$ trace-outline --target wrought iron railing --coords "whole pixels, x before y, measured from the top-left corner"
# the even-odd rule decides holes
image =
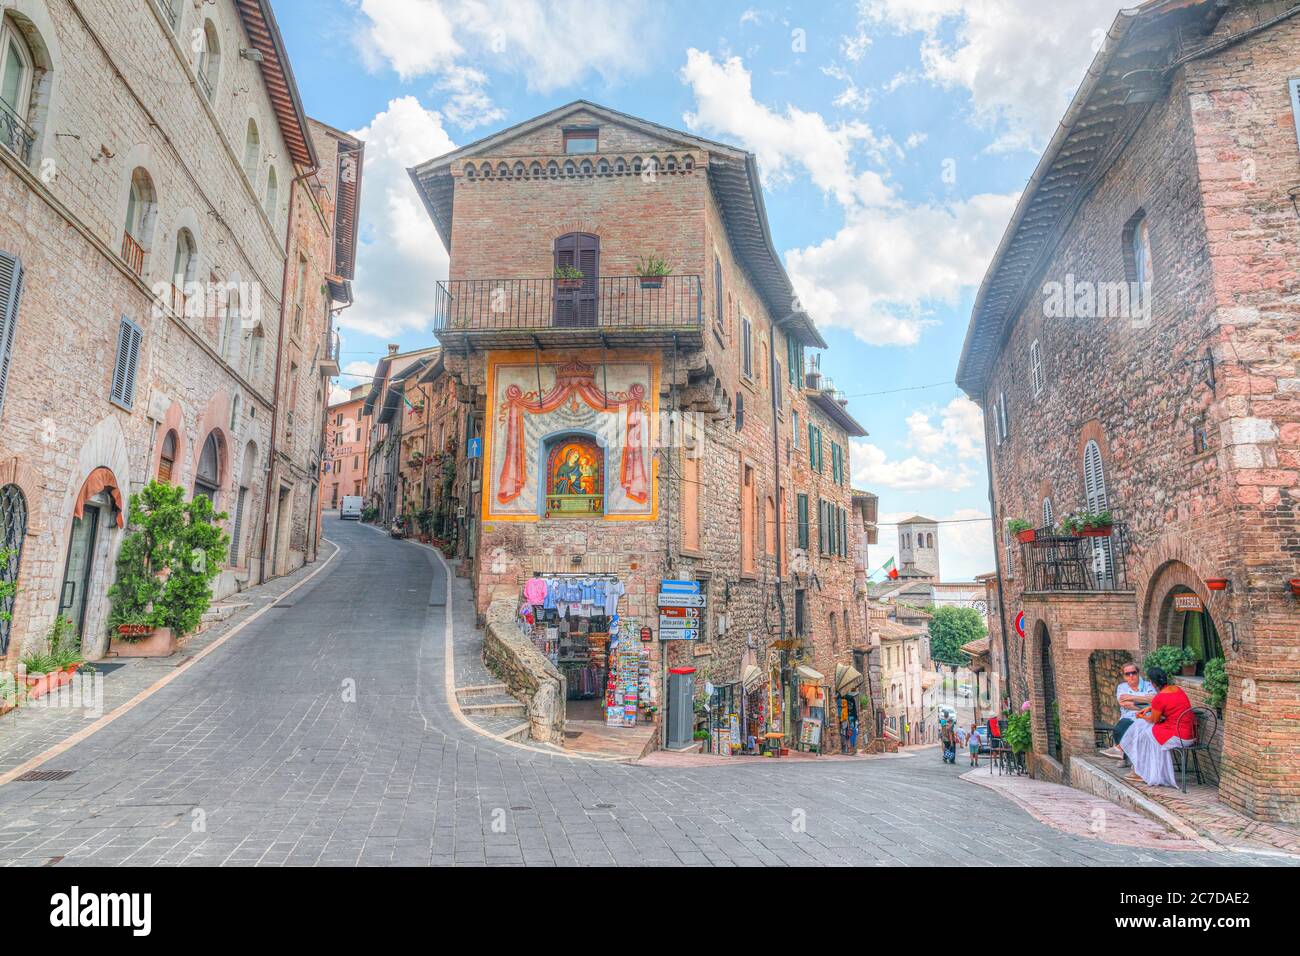
[[[35,140],[35,132],[25,121],[12,110],[4,100],[0,98],[0,143],[17,155],[24,164],[30,165],[33,145]]]
[[[155,0],[155,4],[159,11],[167,21],[174,31],[177,27],[179,18],[179,6],[174,4],[173,0]]]
[[[1125,557],[1128,550],[1127,528],[1123,523],[1115,523],[1107,535],[1078,536],[1064,533],[1052,528],[1035,529],[1033,541],[1021,542],[1022,565],[1025,573],[1024,590],[1034,592],[1089,591],[1129,591]]]
[[[198,82],[205,97],[209,102],[213,101],[215,93],[211,78],[206,71],[200,71],[197,75]]]
[[[647,281],[638,276],[598,276],[574,281],[549,278],[531,278],[451,280],[437,283],[433,331],[536,331],[561,328],[588,328],[633,331],[638,330],[699,330],[702,326],[702,283],[699,275],[670,275]]]

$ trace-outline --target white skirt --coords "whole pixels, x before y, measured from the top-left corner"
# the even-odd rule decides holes
[[[1192,745],[1195,741],[1186,741],[1174,736],[1162,745],[1154,738],[1154,725],[1138,718],[1129,728],[1122,739],[1120,745],[1131,762],[1136,773],[1147,783],[1154,786],[1177,786],[1170,750]]]

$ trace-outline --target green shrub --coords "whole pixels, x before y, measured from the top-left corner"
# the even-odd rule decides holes
[[[1008,745],[1014,752],[1019,753],[1027,752],[1032,745],[1031,711],[1022,711],[1008,717],[1002,734]]]
[[[1228,689],[1228,677],[1226,673],[1226,663],[1223,657],[1216,657],[1206,662],[1204,668],[1204,688],[1207,694],[1209,705],[1216,710],[1221,710],[1226,700]]]
[[[1169,675],[1178,674],[1184,665],[1193,662],[1194,658],[1182,646],[1168,645],[1163,645],[1154,649],[1143,661],[1143,670],[1148,672],[1153,667],[1157,667],[1165,671]]]
[[[30,675],[45,674],[61,670],[69,666],[81,664],[84,659],[81,653],[76,634],[70,619],[61,615],[56,617],[46,634],[43,650],[24,655],[21,659],[23,666]]]

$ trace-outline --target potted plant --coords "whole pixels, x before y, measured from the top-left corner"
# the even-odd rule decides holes
[[[69,682],[73,674],[82,665],[83,661],[71,620],[61,615],[56,617],[46,635],[44,652],[29,653],[20,659],[25,672],[26,694],[28,698],[36,698]]]
[[[1014,753],[1019,754],[1027,752],[1032,747],[1032,724],[1031,711],[1026,709],[1007,717],[1003,729],[1003,738]]]
[[[1204,688],[1206,692],[1209,705],[1221,714],[1223,706],[1227,699],[1228,687],[1228,679],[1226,671],[1226,663],[1223,657],[1216,657],[1206,662],[1204,669]]]
[[[1187,676],[1193,676],[1195,672],[1195,658],[1184,647],[1170,644],[1158,646],[1143,660],[1143,670],[1148,671],[1153,667],[1158,667],[1169,675],[1181,673]]]
[[[183,488],[153,481],[130,499],[128,533],[118,554],[116,580],[108,592],[112,603],[110,653],[119,656],[168,656],[175,651],[176,639],[196,629],[211,601],[211,582],[219,573],[228,550],[229,537],[216,523],[226,518],[225,513],[216,513],[209,498],[199,495],[186,502]]]
[[[1012,519],[1007,522],[1007,530],[1020,541],[1026,543],[1034,542],[1036,535],[1035,529],[1029,522],[1023,519]]]
[[[585,274],[574,266],[565,264],[555,267],[554,274],[557,288],[564,290],[576,290],[581,288]]]
[[[1111,513],[1108,509],[1096,513],[1081,511],[1068,516],[1062,521],[1061,528],[1067,534],[1077,537],[1108,537],[1112,534],[1113,522]]]
[[[640,284],[642,289],[657,289],[662,288],[666,276],[670,275],[672,270],[664,259],[654,255],[640,257],[636,269]]]

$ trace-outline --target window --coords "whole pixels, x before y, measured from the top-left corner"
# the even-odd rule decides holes
[[[831,441],[832,453],[832,478],[835,484],[840,485],[844,485],[844,459],[842,447],[836,442]]]
[[[301,337],[303,323],[304,301],[307,276],[307,262],[306,257],[300,254],[298,259],[295,289],[295,307],[293,323],[293,333],[295,337]]]
[[[143,275],[146,254],[149,250],[151,237],[156,216],[156,199],[152,180],[148,172],[142,167],[137,167],[132,173],[128,195],[123,238],[122,257],[137,275]]]
[[[775,503],[773,497],[769,496],[765,500],[764,520],[766,553],[770,556],[775,555],[777,546],[778,528]]]
[[[782,387],[782,376],[781,365],[779,361],[774,360],[772,380],[772,385],[775,407],[779,411],[783,408]]]
[[[603,448],[592,438],[582,435],[568,435],[552,440],[548,446],[546,462],[546,495],[543,514],[548,518],[597,516],[604,513],[605,454]]]
[[[172,280],[175,287],[183,291],[187,284],[194,281],[197,264],[197,247],[192,234],[187,228],[181,228],[177,234],[172,273]]]
[[[797,410],[792,410],[792,443],[795,450],[800,450],[800,417]]]
[[[735,403],[736,413],[736,428],[738,432],[742,431],[744,426],[744,398],[743,394],[737,394]]]
[[[806,550],[809,546],[809,499],[807,494],[798,494],[796,499],[797,505],[797,547]]]
[[[807,610],[807,593],[806,589],[795,589],[795,596],[794,633],[798,636],[802,636],[806,633]]]
[[[201,44],[196,70],[201,88],[206,98],[210,101],[214,99],[219,75],[220,55],[220,46],[216,29],[211,20],[206,20],[200,40]]]
[[[1139,211],[1129,222],[1125,228],[1126,262],[1129,280],[1143,286],[1153,281],[1153,266],[1148,219],[1144,212]]]
[[[1009,433],[1005,393],[1000,391],[994,410],[994,417],[996,444],[1000,445],[1007,440]]]
[[[828,614],[828,624],[831,640],[833,650],[837,650],[839,638],[836,614],[833,611]]]
[[[1098,443],[1094,440],[1089,440],[1085,446],[1084,459],[1084,474],[1085,508],[1092,513],[1099,513],[1109,509],[1103,462]],[[1113,561],[1110,538],[1095,538],[1091,539],[1093,554],[1093,564],[1100,586],[1107,587],[1112,580]]]
[[[222,310],[219,340],[219,352],[223,361],[232,366],[236,364],[239,344],[236,335],[239,326],[241,307],[238,291],[232,288],[226,295]]]
[[[1039,342],[1035,339],[1030,348],[1030,375],[1033,394],[1036,398],[1041,395],[1043,389],[1044,381],[1041,358],[1041,350]]]
[[[819,498],[817,503],[818,513],[818,554],[825,554],[828,546],[828,540],[826,514],[826,504]]]
[[[0,141],[25,161],[29,161],[34,135],[28,124],[34,73],[34,61],[27,43],[10,18],[5,18],[0,29]]]
[[[809,422],[808,428],[809,444],[809,463],[812,470],[821,473],[823,469],[822,435],[820,427]]]
[[[746,378],[753,378],[752,330],[752,326],[750,320],[742,315],[741,322],[742,372]]]
[[[129,411],[133,407],[142,332],[141,328],[124,315],[120,323],[116,355],[116,363],[111,382],[110,401]]]
[[[587,233],[569,233],[556,238],[553,248],[554,268],[575,268],[582,273],[581,283],[575,289],[562,289],[557,282],[555,288],[553,325],[564,327],[593,327],[597,325],[597,297],[600,249],[599,236]]]
[[[256,122],[251,118],[247,122],[243,159],[243,169],[250,182],[256,187],[257,179],[257,169],[260,158],[260,138]]]
[[[1196,676],[1203,676],[1206,662],[1218,657],[1223,657],[1222,646],[1212,618],[1208,611],[1177,612],[1181,615],[1181,646],[1192,655],[1196,668]],[[1185,590],[1181,593],[1192,594]]]
[[[725,325],[723,301],[724,294],[722,276],[722,266],[719,258],[715,252],[714,261],[714,282],[715,304],[715,323],[721,331]]]
[[[741,570],[745,573],[753,573],[755,569],[755,539],[757,519],[756,511],[754,475],[752,466],[742,465],[741,509]]]
[[[173,478],[177,451],[178,439],[177,432],[173,429],[168,431],[162,445],[157,476],[160,482],[171,482]]]
[[[277,216],[278,198],[278,177],[275,169],[272,165],[268,169],[266,189],[264,199],[264,210],[274,225]]]
[[[23,547],[27,531],[27,504],[22,490],[16,484],[7,484],[0,488],[0,550],[8,552],[6,561],[0,565],[0,582],[12,583],[18,581]],[[16,593],[10,592],[0,596],[0,655],[7,653],[11,627],[11,619]]]
[[[195,478],[194,495],[206,497],[215,505],[220,479],[218,434],[214,431],[208,434],[201,453]]]
[[[593,128],[565,130],[563,134],[564,152],[571,155],[576,154],[590,154],[598,152],[598,130]]]
[[[0,413],[2,413],[8,377],[13,351],[23,280],[23,268],[20,260],[9,254],[0,252]]]
[[[173,31],[177,30],[180,22],[181,0],[155,0],[155,4],[160,13],[162,14]]]

